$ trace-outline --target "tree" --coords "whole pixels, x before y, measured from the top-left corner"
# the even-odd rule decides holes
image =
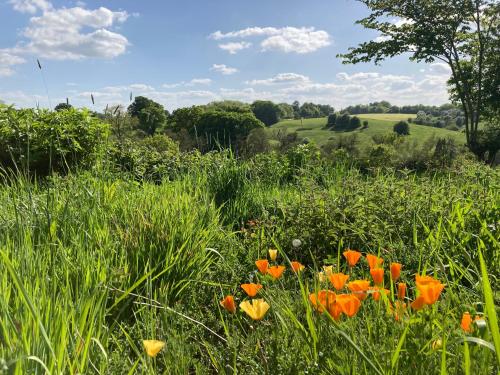
[[[350,118],[349,114],[345,113],[337,117],[336,123],[334,128],[337,130],[347,129],[349,126],[350,122]]]
[[[353,130],[361,126],[361,120],[356,116],[350,117],[349,128]]]
[[[203,151],[208,151],[220,148],[224,148],[233,147],[246,139],[252,130],[259,128],[263,128],[264,124],[251,113],[244,113],[217,111],[207,111],[201,114],[196,125],[198,137],[204,141]]]
[[[54,110],[58,112],[60,111],[67,110],[73,108],[73,106],[66,102],[62,102],[62,103],[57,104],[54,109]]]
[[[344,63],[353,63],[374,61],[377,65],[386,58],[410,52],[410,60],[430,62],[439,61],[447,65],[451,71],[449,83],[451,98],[461,104],[463,110],[467,144],[472,151],[476,151],[479,123],[489,99],[498,91],[498,87],[491,87],[487,84],[493,80],[498,81],[498,58],[500,54],[499,23],[500,4],[494,0],[358,0],[370,8],[371,14],[357,22],[367,28],[381,32],[381,37],[349,49],[348,53],[341,55]],[[500,100],[489,104],[498,109]],[[401,22],[389,22],[386,20],[395,18]]]
[[[250,106],[256,118],[263,122],[266,126],[270,126],[276,123],[280,120],[280,109],[277,105],[270,101],[259,101],[255,101],[255,102]]]
[[[393,131],[399,135],[408,135],[410,134],[409,125],[407,122],[403,121],[400,121],[394,125],[393,130]]]
[[[327,125],[328,127],[332,127],[335,126],[337,118],[337,114],[335,113],[331,113],[328,117],[327,121]]]
[[[138,127],[149,135],[155,134],[156,130],[166,124],[166,119],[167,119],[164,107],[161,104],[157,103],[150,99],[141,96],[137,96],[132,104],[128,107],[128,111],[131,116],[138,118]]]
[[[316,118],[321,116],[321,114],[320,110],[316,104],[312,103],[303,103],[301,107],[300,108],[300,113],[301,117],[306,118]]]
[[[300,103],[298,101],[294,101],[292,104],[292,106],[294,113],[294,117],[295,119],[299,119],[301,117],[300,110]]]
[[[279,103],[278,106],[280,110],[280,118],[283,119],[293,119],[294,117],[294,110],[293,106],[287,103]]]
[[[206,109],[211,110],[213,109],[218,110],[229,112],[248,113],[252,111],[251,107],[249,104],[234,100],[225,100],[219,101],[212,102],[206,105]]]

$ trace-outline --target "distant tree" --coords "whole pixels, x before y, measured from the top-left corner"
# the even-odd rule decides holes
[[[196,125],[198,137],[203,141],[202,151],[208,151],[223,148],[234,147],[242,142],[249,135],[252,130],[264,127],[264,124],[251,113],[226,112],[222,111],[213,110],[207,111],[201,114]]]
[[[251,108],[256,118],[263,122],[266,126],[270,126],[280,121],[280,114],[281,112],[279,106],[270,101],[259,101],[252,102]]]
[[[337,117],[335,127],[336,131],[338,129],[345,129],[349,128],[350,122],[350,118],[349,114],[345,113],[344,113]]]
[[[321,114],[320,110],[316,104],[312,103],[308,103],[306,102],[305,104],[304,102],[300,108],[300,113],[301,117],[306,118],[316,118],[321,116]]]
[[[335,126],[337,118],[337,114],[335,113],[331,113],[328,117],[327,121],[327,125],[328,127],[332,127]]]
[[[356,116],[354,116],[350,118],[349,127],[351,129],[355,129],[360,127],[361,125],[361,120]]]
[[[405,121],[400,121],[394,125],[393,130],[393,131],[399,135],[403,136],[404,135],[409,135],[410,133],[409,124]]]
[[[287,103],[279,103],[278,106],[280,110],[280,119],[293,119],[294,117],[294,110],[293,106]]]
[[[169,118],[169,128],[171,128],[175,131],[179,131],[182,129],[186,130],[194,135],[196,135],[195,127],[198,122],[201,114],[206,110],[200,106],[190,106],[192,107],[179,108],[173,111]]]
[[[451,77],[449,82],[451,98],[462,106],[467,144],[470,150],[479,155],[478,134],[481,118],[486,112],[499,110],[500,104],[499,96],[500,28],[500,2],[492,0],[360,0],[372,13],[358,22],[366,28],[376,30],[383,36],[372,41],[362,43],[342,56],[345,63],[373,62],[378,63],[389,57],[409,53],[412,60],[429,62],[440,61],[450,67]],[[387,22],[394,17],[403,22]]]
[[[325,117],[329,115],[330,114],[335,112],[334,108],[330,105],[323,105],[319,104],[318,107],[320,114],[320,116]]]
[[[73,106],[68,103],[64,102],[57,104],[54,109],[54,110],[60,112],[58,111],[67,110],[73,108]]]
[[[131,116],[138,118],[138,125],[139,129],[143,130],[147,135],[154,135],[157,129],[165,125],[167,119],[164,108],[161,104],[157,103],[152,100],[142,96],[137,96],[132,104],[128,107],[128,111]]]
[[[364,120],[363,123],[363,129],[364,129],[368,128],[369,124],[370,123],[366,120]]]
[[[218,101],[212,102],[206,105],[206,109],[211,110],[215,109],[218,110],[229,112],[248,113],[252,111],[251,107],[249,104],[238,101],[232,100],[225,100],[223,101]]]
[[[292,104],[292,106],[294,113],[294,117],[295,119],[299,119],[301,117],[300,108],[300,103],[298,101],[294,101]]]

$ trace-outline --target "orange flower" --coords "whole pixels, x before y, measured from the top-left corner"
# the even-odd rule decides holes
[[[370,273],[376,285],[380,285],[383,283],[384,275],[384,270],[381,268],[372,268],[374,269],[370,269]]]
[[[371,254],[367,254],[366,256],[369,266],[370,269],[374,269],[378,267],[383,263],[383,259]]]
[[[391,263],[390,267],[391,277],[393,281],[397,281],[400,277],[401,269],[402,265],[399,263]]]
[[[472,332],[472,319],[469,312],[465,312],[462,317],[461,322],[461,327],[465,332],[470,333]]]
[[[267,273],[271,275],[274,280],[276,280],[280,278],[285,270],[285,266],[273,266],[268,268]]]
[[[357,314],[361,305],[361,301],[358,298],[351,294],[342,294],[336,296],[336,302],[340,307],[342,312],[347,315],[347,316],[352,317]]]
[[[247,284],[242,284],[241,287],[246,293],[249,297],[255,297],[258,292],[262,287],[262,285],[260,284],[249,283]]]
[[[391,292],[389,290],[384,288],[380,288],[377,286],[372,289],[372,291],[373,299],[376,301],[380,300],[381,294],[380,292],[382,291],[385,295],[387,295]]]
[[[411,303],[411,305],[412,309],[416,310],[420,310],[421,309],[425,306],[425,302],[422,296],[418,297]]]
[[[370,282],[366,280],[356,280],[351,282],[347,285],[349,289],[358,299],[362,301],[363,300],[367,298],[367,292],[370,286]]]
[[[352,267],[356,265],[356,264],[359,260],[361,256],[361,253],[357,251],[352,250],[348,250],[343,253],[343,254],[347,261],[350,267]]]
[[[258,259],[255,263],[258,269],[262,274],[266,274],[268,270],[269,263],[267,259],[260,259],[259,261]]]
[[[336,290],[340,290],[344,288],[345,284],[349,277],[349,275],[346,275],[342,273],[337,273],[335,274],[331,274],[329,278],[331,280],[330,281]]]
[[[445,285],[438,282],[436,283],[426,285],[418,284],[417,285],[418,291],[420,292],[420,296],[422,296],[425,304],[430,305],[434,304],[439,298],[440,295],[445,286]]]
[[[328,310],[331,304],[335,303],[336,294],[329,290],[321,290],[316,293],[312,293],[309,295],[309,299],[315,310],[321,313],[326,309]]]
[[[297,273],[302,271],[303,269],[304,271],[305,266],[300,263],[301,262],[296,261],[292,261],[291,264],[291,265],[293,272]]]
[[[430,276],[424,276],[416,275],[416,284],[418,289],[419,285],[428,285],[438,283],[440,282],[436,279]]]
[[[406,287],[407,287],[405,283],[399,283],[397,284],[398,288],[398,292],[397,293],[398,299],[403,300],[405,298],[406,294]]]
[[[220,305],[224,308],[229,312],[231,313],[235,313],[236,309],[235,303],[234,301],[234,297],[230,295],[227,295],[221,302],[220,300]]]
[[[334,320],[339,321],[342,313],[342,309],[340,305],[340,304],[335,301],[334,303],[331,303],[328,309],[328,313],[331,315]]]

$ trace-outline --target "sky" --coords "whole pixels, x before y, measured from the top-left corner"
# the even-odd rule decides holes
[[[146,96],[163,104],[167,110],[226,99],[250,102],[259,99],[291,103],[296,100],[332,105],[337,109],[351,105],[387,100],[396,105],[419,104],[439,105],[448,102],[446,83],[450,71],[441,63],[426,64],[409,61],[408,56],[401,56],[390,59],[377,66],[372,63],[345,65],[335,56],[362,42],[385,37],[354,23],[369,13],[364,5],[354,0],[183,0],[116,0],[94,1],[30,0],[0,0],[0,101],[20,107],[53,107],[67,98],[72,105],[100,110],[107,105],[129,105],[130,96]],[[43,68],[38,69],[37,58]],[[394,23],[403,21],[393,18]]]

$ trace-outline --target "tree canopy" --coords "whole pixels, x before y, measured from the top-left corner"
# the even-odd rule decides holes
[[[132,104],[127,108],[130,115],[138,119],[138,127],[149,135],[155,134],[156,130],[166,124],[167,116],[164,107],[160,104],[148,98],[141,96],[137,96]]]

